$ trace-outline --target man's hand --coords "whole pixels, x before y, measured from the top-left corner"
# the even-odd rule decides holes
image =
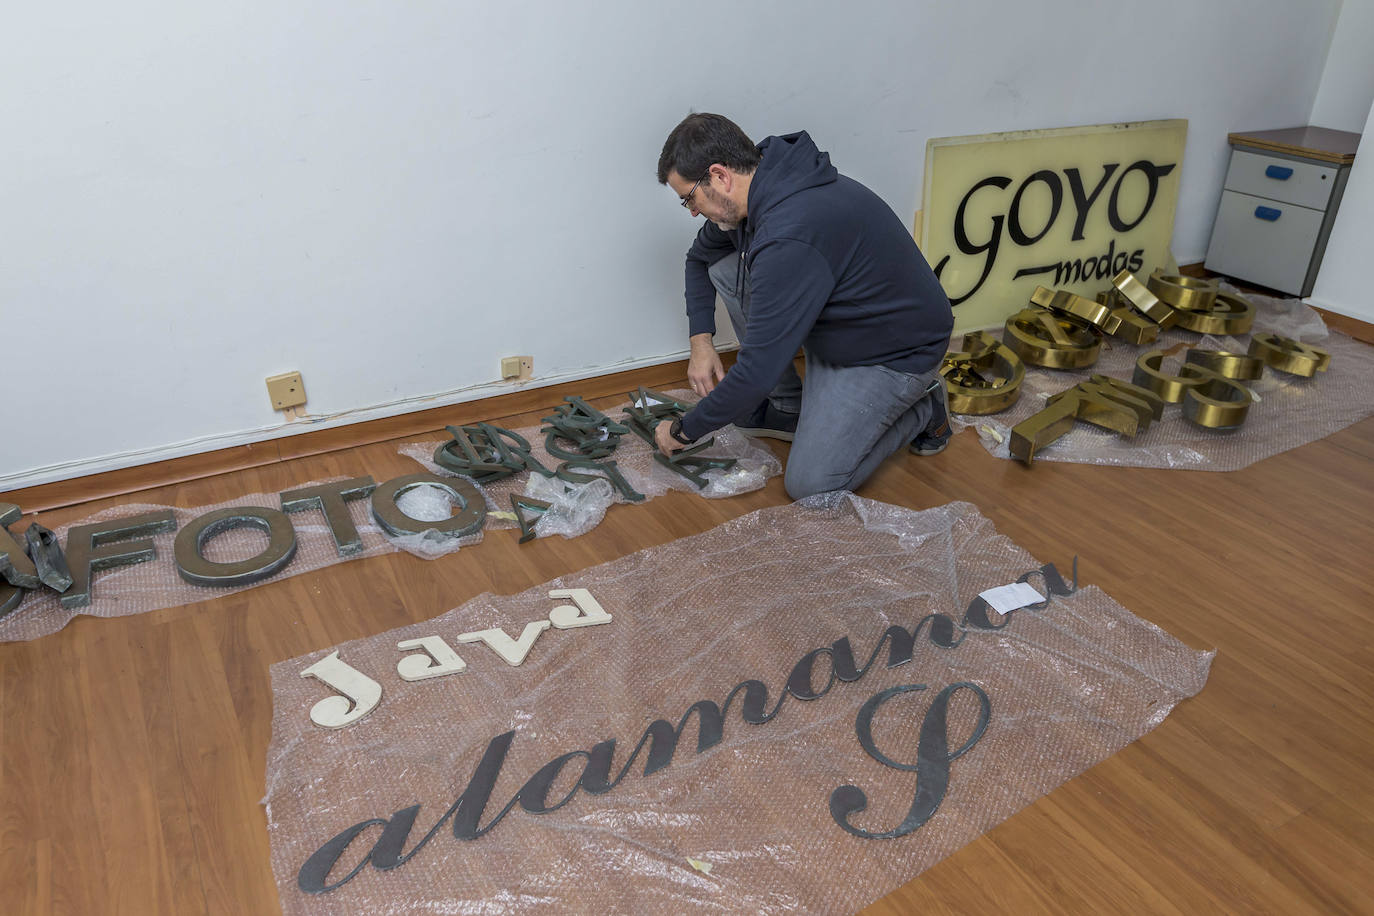
[[[670,456],[676,452],[682,450],[685,446],[675,440],[670,434],[671,420],[663,419],[657,425],[654,431],[656,444],[660,452],[666,456]]]
[[[712,334],[702,333],[690,337],[690,354],[688,372],[689,383],[694,392],[703,397],[710,393],[719,381],[723,380],[725,371],[712,342]]]

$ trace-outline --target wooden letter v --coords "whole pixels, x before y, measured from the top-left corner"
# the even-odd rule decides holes
[[[460,643],[484,642],[507,662],[510,666],[519,666],[525,659],[539,635],[551,626],[550,621],[546,619],[527,623],[518,641],[513,639],[501,628],[494,628],[461,634],[456,639]]]

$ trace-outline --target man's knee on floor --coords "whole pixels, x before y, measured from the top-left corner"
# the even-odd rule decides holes
[[[828,473],[816,473],[814,468],[810,469],[790,461],[785,471],[784,485],[789,497],[795,501],[816,494],[844,488],[844,481],[838,481],[836,475]]]

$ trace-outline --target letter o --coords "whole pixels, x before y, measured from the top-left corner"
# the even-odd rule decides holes
[[[423,472],[392,479],[377,487],[372,496],[372,516],[384,530],[394,536],[422,533],[432,529],[453,537],[460,537],[480,531],[484,522],[487,510],[482,494],[471,481],[460,477],[441,477],[431,473]],[[403,493],[423,485],[433,485],[443,490],[460,505],[460,510],[445,521],[428,522],[412,518],[400,510],[395,502]]]
[[[174,554],[177,571],[184,580],[197,586],[214,587],[228,587],[251,584],[266,579],[282,569],[294,558],[297,544],[294,530],[288,517],[278,509],[251,506],[225,508],[204,514],[179,531],[174,543]],[[209,561],[203,557],[204,544],[222,532],[241,527],[254,527],[266,533],[270,539],[267,547],[256,556],[245,560],[223,563]]]
[[[1007,228],[1010,238],[1017,244],[1023,247],[1034,244],[1044,237],[1055,223],[1062,204],[1063,194],[1062,182],[1054,171],[1042,170],[1036,172],[1023,181],[1014,196],[1008,212]],[[1051,210],[1045,225],[1038,234],[1033,237],[1026,236],[1021,224],[1019,210],[1023,192],[1036,181],[1044,183],[1049,189],[1051,194]]]
[[[1126,232],[1132,230],[1142,222],[1151,210],[1158,191],[1159,177],[1172,171],[1174,166],[1157,167],[1147,160],[1140,160],[1133,163],[1119,174],[1109,199],[1107,214],[1110,225],[1116,232]],[[1144,174],[1148,183],[1147,197],[1141,212],[1133,222],[1127,223],[1122,220],[1119,210],[1119,198],[1121,187],[1126,177],[1133,171],[1138,171]]]

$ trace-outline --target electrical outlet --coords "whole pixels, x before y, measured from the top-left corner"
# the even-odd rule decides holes
[[[266,378],[266,383],[274,410],[286,410],[304,405],[307,401],[302,377],[299,372],[290,372]]]
[[[533,356],[515,356],[501,359],[501,371],[503,379],[527,380],[533,378]]]

